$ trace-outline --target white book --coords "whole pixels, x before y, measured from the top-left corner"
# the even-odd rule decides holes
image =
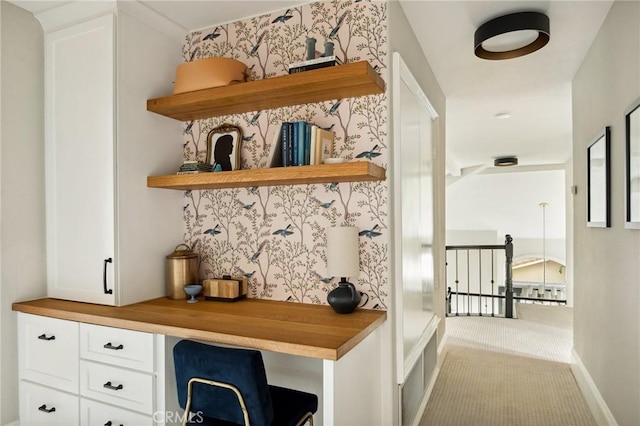
[[[316,136],[318,127],[316,125],[312,125],[311,129],[310,144],[310,165],[315,165],[320,163],[317,162],[316,155]]]

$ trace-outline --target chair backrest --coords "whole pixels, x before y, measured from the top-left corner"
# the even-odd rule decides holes
[[[237,387],[244,398],[252,425],[270,425],[273,418],[273,409],[262,357],[260,351],[212,346],[188,340],[183,340],[174,346],[173,352],[179,404],[184,409],[186,404],[188,383],[191,378],[196,377],[223,382]],[[194,382],[190,412],[239,424],[244,424],[243,414],[235,394],[229,390]]]

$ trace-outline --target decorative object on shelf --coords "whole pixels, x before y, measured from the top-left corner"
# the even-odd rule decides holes
[[[240,155],[242,136],[242,132],[240,128],[236,126],[228,124],[224,124],[211,130],[207,137],[207,159],[206,163],[212,166],[214,172],[223,171],[231,171],[240,169]]]
[[[538,12],[519,12],[498,17],[482,24],[476,31],[474,35],[474,51],[476,56],[483,59],[494,60],[508,59],[523,56],[536,51],[545,46],[550,41],[550,28],[548,16]]]
[[[327,158],[324,160],[324,164],[336,164],[343,163],[347,161],[345,158],[337,157],[329,157],[331,158]]]
[[[181,166],[177,174],[194,174],[199,173],[210,172],[214,170],[212,165],[196,161],[185,161]]]
[[[248,290],[248,279],[245,277],[233,277],[229,275],[225,275],[221,278],[206,279],[202,281],[204,289],[203,294],[207,300],[212,300],[232,302],[246,298]]]
[[[607,126],[593,141],[589,146],[587,150],[587,227],[610,227],[610,177],[611,173],[610,166],[610,127]]]
[[[316,44],[316,39],[311,37],[306,39],[306,60],[312,60],[316,58],[316,52],[315,48]]]
[[[625,227],[629,229],[640,229],[640,99],[637,99],[625,113],[626,131],[626,200]]]
[[[224,86],[236,83],[246,82],[248,78],[247,66],[243,63],[237,60],[231,58],[217,57],[212,57],[184,63],[178,66],[176,70],[176,75],[173,93],[176,94],[217,87]]]
[[[353,284],[347,281],[348,277],[357,277],[359,274],[359,242],[358,229],[355,227],[335,227],[327,229],[327,267],[328,275],[338,277],[342,277],[337,287],[328,294],[327,301],[336,313],[343,314],[352,313],[361,301],[361,296]]]
[[[288,70],[289,74],[321,68],[333,66],[340,64],[341,62],[334,54],[334,43],[330,41],[324,42],[324,53],[317,57],[315,48],[316,44],[316,38],[306,38],[306,58],[304,61],[293,63],[288,66]]]
[[[194,303],[198,302],[198,301],[195,296],[199,294],[202,290],[203,286],[199,284],[190,284],[184,286],[184,292],[190,296],[190,299],[186,301],[189,303]]]
[[[190,284],[196,284],[198,281],[197,277],[198,265],[198,254],[193,252],[191,248],[185,244],[179,244],[172,253],[166,256],[166,271],[167,297],[171,299],[185,299],[184,286]]]

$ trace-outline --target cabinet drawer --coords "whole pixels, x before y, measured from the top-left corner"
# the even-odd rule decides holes
[[[152,414],[154,406],[155,382],[153,375],[83,360],[80,360],[80,392],[81,396],[98,400],[124,408],[147,414]]]
[[[82,426],[102,426],[106,425],[115,426],[153,426],[153,420],[151,416],[147,416],[120,408],[83,398],[81,398],[80,405],[80,417]]]
[[[80,354],[82,358],[147,372],[154,372],[154,335],[149,333],[83,323],[80,326]]]
[[[19,349],[19,368],[20,378],[43,384],[58,389],[74,393],[78,393],[79,331],[77,322],[21,313],[18,314]]]
[[[41,425],[51,426],[53,425],[70,426],[79,425],[79,397],[68,393],[38,385],[25,381],[21,381],[19,386],[20,388],[20,423],[22,426]]]

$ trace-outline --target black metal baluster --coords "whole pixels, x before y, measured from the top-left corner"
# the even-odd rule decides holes
[[[459,297],[458,288],[459,281],[458,272],[459,265],[458,258],[458,250],[455,250],[456,262],[456,278],[455,282],[456,286],[456,316],[459,316],[459,310],[458,301]]]
[[[479,249],[478,252],[479,272],[479,316],[482,316],[482,291],[481,287],[482,283],[482,266],[481,268],[482,262],[481,258],[482,254],[482,249]]]
[[[494,282],[495,284],[494,275],[494,254],[495,250],[493,248],[491,251],[491,281],[492,309],[491,316],[494,317],[495,304],[494,293]]]
[[[470,316],[471,305],[470,286],[470,261],[469,257],[470,253],[469,249],[466,250],[467,258],[467,263],[466,267],[467,273],[467,316]]]

